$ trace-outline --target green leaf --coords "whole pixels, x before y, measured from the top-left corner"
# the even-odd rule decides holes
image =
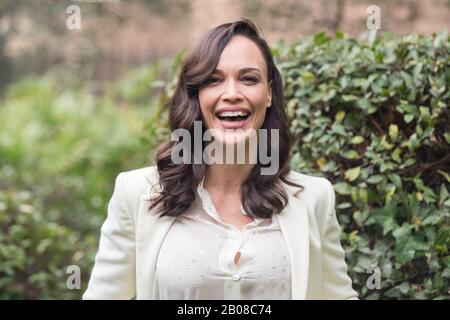
[[[450,267],[446,267],[442,273],[442,277],[449,278],[450,278]]]
[[[335,119],[336,122],[340,122],[345,118],[346,112],[341,110],[342,111],[340,111],[336,114]]]
[[[352,204],[348,202],[345,202],[341,203],[338,205],[337,206],[338,209],[347,209],[353,206],[352,205]]]
[[[367,111],[368,114],[374,113],[377,109],[375,105],[368,99],[364,98],[365,99],[361,99],[357,100],[357,105],[362,109],[366,111]]]
[[[444,184],[441,185],[439,200],[439,204],[442,206],[444,202],[448,199],[450,195],[446,188]]]
[[[421,225],[425,226],[426,225],[434,225],[438,224],[441,220],[441,217],[437,215],[430,215],[432,216],[427,216],[421,223]]]
[[[308,80],[306,81],[311,81],[315,79],[315,75],[312,72],[308,71],[304,71],[302,74],[303,79]]]
[[[414,115],[412,114],[405,114],[403,118],[406,123],[410,123],[413,119],[414,121]]]
[[[351,145],[352,144],[359,144],[363,142],[364,140],[365,139],[361,136],[356,136],[354,137],[350,140]]]
[[[354,150],[348,150],[343,153],[343,157],[347,159],[356,159],[358,157],[358,153]]]
[[[383,179],[383,176],[379,175],[376,175],[369,177],[370,178],[366,181],[371,184],[376,184],[380,183]]]
[[[409,224],[405,223],[400,227],[396,229],[393,234],[396,239],[396,243],[395,254],[399,263],[403,264],[408,262],[412,260],[415,255],[415,251],[413,243],[410,236],[413,226]]]
[[[389,180],[394,183],[394,184],[398,189],[402,188],[402,181],[399,175],[392,173],[391,172],[388,176]]]
[[[384,236],[390,232],[394,230],[398,227],[398,225],[394,218],[390,216],[384,220],[382,224],[383,226],[383,234]]]
[[[387,188],[387,192],[385,198],[385,202],[386,206],[389,206],[391,202],[393,196],[396,190],[396,189],[395,185],[391,185],[391,187],[389,188]]]
[[[400,73],[406,84],[407,88],[411,90],[414,89],[414,86],[412,78],[409,74],[403,71],[400,72]]]
[[[437,172],[443,176],[444,176],[448,183],[449,182],[450,184],[450,175],[448,173],[441,170],[437,170]]]
[[[408,282],[403,282],[402,284],[398,286],[399,289],[401,293],[406,294],[409,292],[410,288],[410,286]]]
[[[346,170],[345,174],[345,178],[350,181],[353,181],[357,179],[361,171],[361,167],[357,167]]]
[[[389,135],[392,140],[396,140],[398,136],[398,126],[394,124],[391,124],[389,127]]]
[[[440,230],[435,240],[434,245],[443,248],[445,248],[445,251],[447,251],[450,245],[450,228],[445,228],[441,230]]]
[[[449,143],[450,145],[450,133],[449,132],[445,132],[444,135],[445,139],[448,145]]]
[[[324,33],[326,32],[319,32],[314,35],[314,43],[317,45],[321,45],[326,43],[330,40],[328,36]]]
[[[351,95],[345,94],[343,95],[342,96],[342,100],[345,102],[352,102],[358,100],[358,97],[354,95]]]
[[[338,39],[343,39],[344,37],[344,33],[340,31],[336,31],[335,33],[335,37]]]
[[[345,182],[339,182],[333,185],[335,192],[341,195],[350,195],[352,191],[352,186]]]
[[[362,227],[363,226],[365,221],[368,217],[369,214],[368,211],[361,211],[357,210],[353,213],[353,217],[355,221],[358,225],[358,226]]]

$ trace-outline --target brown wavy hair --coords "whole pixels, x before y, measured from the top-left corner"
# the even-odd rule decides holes
[[[169,119],[171,131],[180,128],[187,129],[193,138],[194,134],[194,121],[203,121],[198,96],[199,88],[206,83],[218,64],[222,51],[233,36],[238,35],[245,36],[256,44],[263,54],[268,70],[268,83],[271,83],[272,95],[272,105],[267,110],[263,124],[261,128],[268,129],[268,150],[271,150],[270,129],[279,129],[279,171],[273,175],[261,175],[260,171],[263,166],[259,159],[242,185],[241,203],[245,211],[256,217],[269,218],[273,215],[281,212],[288,202],[288,196],[281,182],[292,186],[303,187],[287,179],[290,169],[289,163],[291,143],[292,139],[289,130],[289,123],[286,115],[282,79],[280,73],[276,67],[270,49],[254,24],[249,19],[243,19],[235,22],[223,24],[208,31],[190,53],[183,62],[175,91],[169,102]],[[176,216],[183,214],[195,199],[197,186],[201,181],[206,171],[207,164],[174,164],[171,159],[172,150],[178,141],[169,141],[160,147],[156,154],[156,163],[159,176],[160,191],[151,203],[150,209],[156,208],[161,215]],[[195,158],[192,138],[191,159]],[[205,126],[203,122],[203,133]]]

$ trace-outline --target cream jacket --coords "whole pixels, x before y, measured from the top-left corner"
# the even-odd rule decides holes
[[[175,218],[166,216],[160,218],[149,209],[149,201],[153,193],[159,191],[158,186],[150,188],[158,183],[157,167],[153,166],[121,173],[117,176],[114,191],[108,206],[108,215],[102,226],[99,247],[87,289],[83,295],[83,299],[153,299],[152,292],[157,257],[164,238]],[[289,175],[290,180],[304,186],[304,190],[284,184],[289,198],[289,203],[277,217],[285,240],[290,258],[292,299],[357,299],[357,294],[352,288],[352,282],[348,275],[344,252],[339,239],[340,230],[335,213],[335,194],[331,183],[325,178],[311,176],[291,171]]]

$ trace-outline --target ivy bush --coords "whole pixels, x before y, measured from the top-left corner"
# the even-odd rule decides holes
[[[19,192],[11,190],[0,190],[0,299],[77,299],[80,295],[80,291],[76,287],[77,283],[68,278],[74,273],[70,271],[69,266],[76,266],[82,270],[89,270],[93,262],[92,258],[95,253],[97,242],[96,236],[92,233],[83,238],[78,231],[63,225],[46,217],[40,200],[34,198],[32,193],[23,190]],[[80,274],[80,281],[89,276],[86,272]],[[72,291],[67,285],[67,279],[70,284],[75,286]]]
[[[278,43],[273,50],[285,80],[285,93],[292,131],[296,140],[292,160],[293,169],[309,174],[324,176],[333,182],[337,197],[336,208],[342,231],[342,242],[346,251],[350,275],[362,299],[448,299],[450,295],[449,217],[450,199],[448,191],[450,180],[450,89],[450,42],[447,32],[426,36],[411,35],[402,37],[382,36],[370,46],[363,40],[352,39],[339,32],[333,38],[321,32],[311,37],[303,38],[292,44]],[[381,276],[380,288],[374,288],[371,276],[375,272]]]

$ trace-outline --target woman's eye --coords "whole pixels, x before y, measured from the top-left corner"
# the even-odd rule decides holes
[[[220,80],[220,79],[216,77],[212,77],[210,78],[205,82],[208,84],[214,84],[219,82]]]
[[[258,82],[258,79],[256,77],[252,77],[248,76],[246,77],[243,78],[243,79],[245,82],[256,83]]]

